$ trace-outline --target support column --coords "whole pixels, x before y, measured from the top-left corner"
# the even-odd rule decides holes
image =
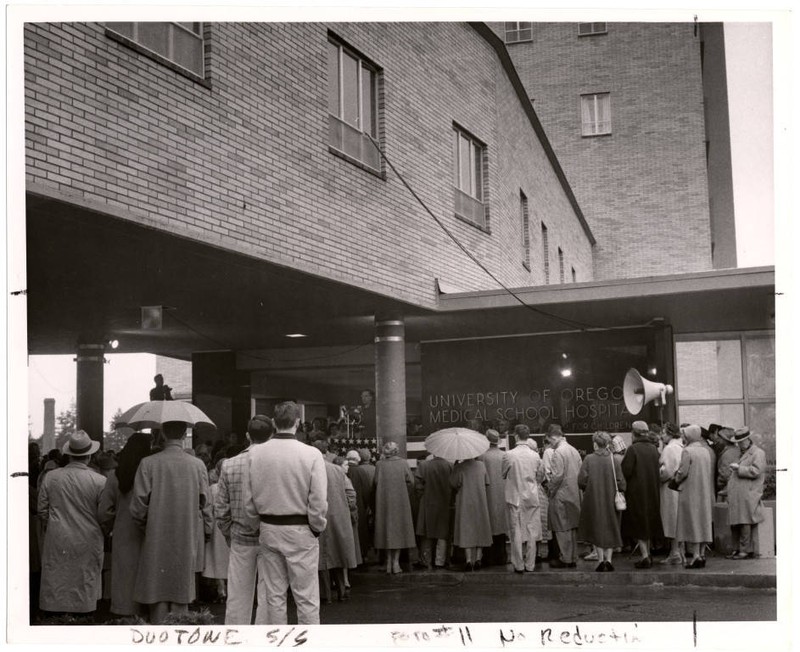
[[[375,318],[376,331],[375,342],[376,427],[379,448],[387,441],[394,441],[399,445],[402,457],[406,457],[406,398],[404,321],[401,315],[380,315]]]
[[[202,410],[217,426],[216,430],[205,426],[199,426],[193,434],[193,444],[208,439],[213,440],[227,436],[232,432],[236,434],[238,443],[244,443],[247,424],[250,417],[250,400],[249,373],[238,371],[236,367],[236,353],[232,351],[214,351],[212,352],[193,352],[192,357],[192,382],[193,404]]]
[[[100,442],[102,450],[104,427],[103,421],[105,344],[87,343],[79,343],[76,360],[77,366],[76,429],[85,430],[92,440]]]

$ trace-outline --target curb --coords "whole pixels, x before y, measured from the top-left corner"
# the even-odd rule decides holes
[[[357,583],[380,584],[386,586],[397,584],[474,585],[503,583],[513,585],[613,586],[628,585],[633,586],[723,588],[777,589],[777,579],[775,574],[716,572],[703,569],[696,572],[683,570],[652,572],[618,570],[611,573],[599,573],[577,569],[553,571],[538,570],[521,575],[510,571],[498,571],[484,570],[468,573],[447,570],[405,572],[399,575],[387,575],[383,573],[363,573],[351,574],[351,581]]]

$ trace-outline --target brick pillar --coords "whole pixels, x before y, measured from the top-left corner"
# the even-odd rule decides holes
[[[395,441],[400,448],[402,457],[406,457],[406,399],[404,322],[402,316],[376,316],[375,321],[376,332],[375,336],[376,428],[379,448],[387,441]]]
[[[105,344],[89,343],[79,343],[76,360],[77,367],[76,428],[87,432],[92,440],[100,442],[102,450],[104,427],[103,421]]]

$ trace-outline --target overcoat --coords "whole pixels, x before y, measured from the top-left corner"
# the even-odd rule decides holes
[[[729,521],[730,525],[747,524],[757,524],[764,520],[765,516],[761,500],[763,492],[766,464],[766,456],[763,450],[753,443],[741,456],[738,469],[733,470],[728,481],[728,493]]]
[[[627,449],[621,464],[627,487],[626,492],[627,508],[622,515],[622,536],[634,539],[653,540],[663,538],[663,529],[661,520],[660,503],[659,450],[647,438],[634,435],[632,443]]]
[[[420,462],[416,470],[417,487],[422,491],[416,531],[419,536],[427,538],[450,540],[451,519],[450,508],[452,492],[450,481],[450,477],[452,470],[452,463],[442,458],[435,458]]]
[[[372,537],[370,529],[370,522],[373,516],[372,509],[374,497],[374,483],[375,467],[371,464],[361,464],[350,467],[348,474],[356,494],[356,499],[358,516],[357,527],[360,551],[363,559],[366,559],[372,543]]]
[[[550,460],[550,470],[548,480],[548,494],[549,498],[548,515],[549,529],[554,532],[571,530],[578,527],[581,507],[581,498],[578,483],[578,476],[582,461],[579,452],[563,438],[553,450]]]
[[[220,529],[216,524],[215,516],[212,520],[212,532],[210,540],[206,541],[205,545],[202,577],[216,579],[227,579],[229,561],[230,549]],[[216,502],[220,488],[219,482],[217,481],[209,487],[211,505],[213,514],[213,507]]]
[[[740,450],[736,444],[730,444],[725,446],[717,457],[716,468],[716,482],[715,486],[717,492],[726,492],[727,484],[732,472],[729,464],[738,462],[741,454]]]
[[[357,500],[356,493],[349,475],[349,468],[345,473],[345,489],[347,504],[349,510],[351,522],[351,528],[353,533],[354,553],[357,565],[361,565],[364,560],[361,551],[358,530],[358,521]]]
[[[464,548],[485,547],[492,545],[492,536],[488,505],[488,486],[490,482],[484,463],[476,459],[470,459],[454,465],[451,475],[451,485],[456,493],[455,504],[455,519],[453,541],[454,545]]]
[[[700,442],[691,442],[683,449],[680,464],[675,476],[676,481],[680,482],[679,491],[678,509],[675,538],[681,541],[695,543],[708,542],[712,541],[712,514],[714,497],[713,468],[709,449]]]
[[[63,468],[50,471],[44,479],[39,491],[37,508],[39,517],[45,526],[39,607],[47,611],[83,613],[94,611],[102,592],[101,574],[103,559],[103,535],[98,519],[99,500],[106,478],[82,463],[72,461]]]
[[[130,503],[132,491],[121,493],[115,470],[108,478],[100,498],[99,516],[101,524],[112,532],[111,597],[110,612],[120,615],[133,615],[137,613],[136,604],[132,598],[143,538],[143,532],[134,522],[130,513]]]
[[[207,472],[201,460],[184,452],[179,441],[173,442],[168,439],[163,450],[142,460],[136,474],[130,508],[132,519],[145,531],[133,597],[138,603],[149,604],[165,601],[185,604],[195,599],[195,573],[203,570],[197,542],[204,540],[204,533],[211,534],[211,506]]]
[[[503,461],[506,453],[495,446],[491,446],[488,450],[477,458],[485,464],[490,483],[488,487],[488,505],[492,536],[506,534],[508,530],[507,521],[507,513],[505,503],[505,484],[503,478]]]
[[[601,449],[584,457],[579,473],[578,484],[584,492],[577,536],[580,540],[587,541],[601,548],[616,548],[622,545],[620,530],[620,512],[616,511],[614,499],[616,490],[626,491],[626,482],[619,459],[607,449]],[[616,487],[614,480],[616,474]]]
[[[660,488],[660,508],[663,532],[666,538],[675,538],[677,521],[679,492],[669,489],[668,485],[679,469],[683,447],[680,437],[670,440],[663,449],[660,455],[659,478],[661,483]]]
[[[327,498],[328,502],[327,525],[319,538],[319,559],[318,570],[324,570],[338,568],[355,568],[357,563],[350,511],[347,500],[346,477],[344,470],[339,466],[326,461],[325,466],[327,481]]]
[[[375,510],[375,549],[391,549],[414,548],[416,544],[410,498],[414,483],[413,475],[405,459],[395,456],[379,460],[376,464],[374,480]]]

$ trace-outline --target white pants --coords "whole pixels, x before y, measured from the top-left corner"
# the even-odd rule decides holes
[[[246,545],[232,540],[229,555],[228,578],[225,624],[251,625],[254,594],[257,586],[257,606],[255,624],[260,625],[267,624],[267,610],[266,587],[263,575],[258,569],[258,560],[260,552],[260,545]]]
[[[319,611],[319,581],[318,577],[319,543],[307,525],[274,525],[261,522],[260,527],[260,538],[259,574],[265,579],[268,611],[267,616],[268,624],[282,625],[287,623],[287,588],[291,587],[294,600],[297,608],[298,624],[320,624]]]
[[[510,549],[511,562],[515,570],[520,570],[534,571],[537,547],[535,542],[541,538],[541,519],[538,506],[515,506],[507,503],[507,521],[509,529]]]

